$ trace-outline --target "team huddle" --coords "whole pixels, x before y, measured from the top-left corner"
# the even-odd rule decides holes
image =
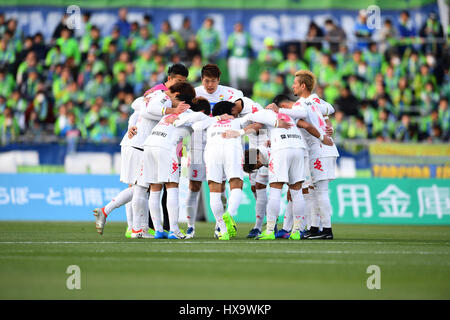
[[[328,116],[334,113],[334,107],[314,94],[315,76],[310,71],[302,70],[297,72],[292,86],[293,94],[299,98],[296,102],[284,95],[279,95],[265,108],[243,95],[242,91],[219,84],[221,72],[216,65],[208,64],[203,67],[201,74],[202,85],[195,88],[185,81],[189,73],[182,64],[175,64],[168,69],[168,81],[150,89],[132,103],[133,112],[129,119],[128,131],[121,141],[121,168],[120,181],[129,185],[104,207],[94,209],[97,231],[102,235],[107,217],[115,208],[125,205],[128,225],[126,236],[132,238],[177,239],[195,238],[195,224],[202,181],[208,182],[210,194],[210,207],[216,221],[214,236],[220,240],[228,240],[236,236],[237,228],[234,218],[237,214],[242,196],[244,172],[248,173],[256,203],[255,208],[256,224],[246,237],[258,240],[272,240],[278,238],[299,239],[333,239],[331,223],[331,207],[328,190],[329,182],[335,178],[336,160],[339,154],[331,138],[332,130]],[[189,137],[187,163],[189,187],[186,203],[180,204],[178,192],[182,152],[182,142],[185,137]],[[277,219],[280,213],[282,188],[288,184],[287,206],[282,229],[277,230]],[[187,211],[188,227],[185,234],[180,229],[178,223],[180,205],[185,206]],[[169,230],[163,228],[161,209],[161,196],[164,188],[166,195],[166,205]],[[244,135],[248,137],[249,147],[244,151],[242,139]],[[227,197],[224,186],[228,180],[230,190]],[[266,229],[262,230],[265,217]]]

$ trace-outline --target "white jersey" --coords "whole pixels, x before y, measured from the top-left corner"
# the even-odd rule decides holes
[[[128,129],[132,128],[131,127],[136,125],[142,103],[143,102],[141,98],[136,98],[131,105],[131,107],[134,111],[130,117],[128,121]],[[128,136],[128,130],[124,135],[124,136],[120,143],[121,146],[129,146],[130,144],[130,139]]]
[[[257,112],[263,109],[260,104],[247,97],[243,97],[239,99],[243,100],[242,101],[242,110],[238,116],[239,119],[249,114]],[[258,135],[254,134],[247,134],[249,141],[249,148],[256,148],[261,145],[264,145],[269,139],[266,128],[262,128],[259,132]]]
[[[144,143],[146,139],[150,134],[159,121],[163,116],[166,109],[171,107],[172,103],[170,99],[163,90],[159,90],[149,94],[150,101],[146,104],[143,97],[138,98],[140,105],[140,109],[136,124],[137,130],[137,134],[130,139],[130,145],[139,148],[143,148]]]
[[[197,98],[198,97],[203,97],[208,100],[211,106],[211,111],[217,102],[224,101],[228,101],[233,102],[239,98],[243,98],[243,93],[239,90],[228,86],[218,85],[217,89],[214,93],[210,94],[205,90],[204,86],[199,86],[195,88]]]
[[[280,113],[275,113],[274,111],[270,110],[263,109],[255,113],[248,114],[242,118],[243,123],[248,121],[261,123],[266,125],[270,139],[271,143],[271,148],[272,152],[288,148],[300,148],[305,149],[306,147],[302,136],[298,128],[295,124],[294,120],[290,116]],[[275,127],[276,123],[279,118],[294,125],[288,129],[280,128]]]
[[[209,117],[206,120],[193,124],[192,128],[196,131],[201,130],[206,130],[207,140],[205,150],[211,148],[241,148],[242,150],[242,145],[240,137],[228,139],[227,138],[223,138],[222,134],[228,130],[240,130],[245,123],[242,118],[240,119],[224,120],[220,120],[216,117]]]
[[[307,98],[300,98],[299,101],[305,109],[307,113],[307,117],[305,120],[316,127],[323,134],[325,134],[326,123],[322,113],[324,111],[321,107],[322,104],[318,98],[311,95]],[[316,158],[329,157],[338,157],[339,155],[338,151],[335,144],[331,146],[324,145],[320,140],[308,133],[305,133],[305,140],[308,145],[309,149],[309,153],[310,159]]]
[[[143,146],[158,147],[171,150],[175,150],[179,142],[181,141],[192,132],[191,125],[195,122],[210,118],[201,112],[194,112],[188,109],[188,110],[181,114],[172,114],[164,116],[154,127],[150,135],[146,139]],[[178,117],[178,119],[172,124],[166,122],[166,119],[171,117]]]

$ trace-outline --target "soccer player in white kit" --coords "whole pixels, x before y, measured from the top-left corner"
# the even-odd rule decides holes
[[[303,234],[305,229],[309,228],[311,224],[311,218],[313,207],[313,203],[309,189],[313,189],[309,164],[309,148],[306,144],[307,150],[305,154],[305,163],[304,168],[305,176],[305,180],[302,186],[303,190],[302,190],[305,201],[305,213],[302,221],[301,230],[301,234]],[[274,98],[274,103],[267,107],[277,112],[287,113],[295,118],[295,111],[299,109],[302,110],[300,101],[295,102],[289,99],[289,97],[285,95],[279,95]],[[276,238],[289,238],[293,223],[292,202],[289,191],[288,193],[288,204],[287,206],[282,229],[276,233]],[[321,111],[325,118],[329,116],[327,115],[334,113],[334,108],[328,103],[320,99],[321,105]],[[319,137],[314,133],[307,129],[307,122],[302,120],[297,122],[297,123],[304,138],[307,133]],[[329,126],[326,127],[325,132],[327,136],[331,136],[333,131],[331,125],[328,121]],[[333,145],[333,142],[326,136],[324,144],[329,145]],[[304,115],[304,112],[299,113]]]
[[[310,166],[311,176],[314,187],[311,194],[312,198],[320,217],[320,223],[322,223],[323,230],[319,232],[319,221],[314,214],[311,218],[311,228],[301,237],[305,239],[333,239],[331,224],[331,205],[328,192],[328,188],[329,182],[335,178],[335,172],[336,160],[339,154],[335,145],[327,146],[310,135],[305,133],[305,141],[307,142],[309,149]],[[301,98],[293,105],[300,104],[302,112],[307,111],[306,121],[318,127],[323,133],[326,130],[327,124],[324,118],[323,114],[327,112],[323,108],[329,108],[324,101],[320,100],[317,95],[311,93],[314,88],[316,81],[314,74],[306,70],[300,70],[296,74],[292,88],[295,95]],[[284,108],[282,112],[288,112]],[[294,109],[289,111],[295,112]]]
[[[96,229],[99,234],[103,234],[104,227],[107,217],[111,212],[113,210],[125,204],[126,206],[127,226],[126,237],[131,237],[132,221],[133,216],[132,211],[131,202],[133,191],[132,186],[136,182],[137,176],[137,171],[129,168],[131,168],[130,164],[140,160],[133,161],[136,156],[133,148],[130,145],[130,140],[131,136],[127,130],[121,142],[121,164],[120,181],[129,185],[129,187],[123,190],[108,203],[108,204],[101,208],[94,208],[94,215],[96,218]],[[134,111],[130,117],[128,123],[128,129],[135,127],[143,101],[143,96],[133,101],[131,107]]]
[[[177,104],[172,107],[172,103],[171,96],[179,94],[179,91],[188,84],[183,82],[175,83],[167,92],[160,90],[151,93],[148,100],[145,104],[145,107],[141,108],[140,114],[136,124],[137,130],[136,135],[131,138],[131,146],[140,153],[140,160],[134,169],[138,174],[138,181],[139,179],[141,165],[144,149],[144,143],[146,139],[151,133],[153,129],[163,116],[174,113],[181,113],[188,109],[189,106],[185,104]],[[151,238],[148,234],[148,202],[147,189],[137,184],[134,187],[132,202],[133,214],[133,225],[131,238]]]
[[[193,238],[195,234],[195,224],[198,207],[199,197],[202,183],[206,178],[206,174],[203,153],[206,146],[206,131],[195,131],[191,136],[191,141],[188,147],[188,171],[189,187],[186,202],[186,206],[188,222],[188,227],[186,233],[186,238]],[[219,84],[221,72],[217,65],[213,64],[207,64],[202,68],[201,75],[202,85],[195,88],[196,96],[205,98],[209,101],[212,111],[216,102],[225,101],[233,101],[238,98],[243,97],[243,93],[239,90]],[[223,187],[222,194],[222,201],[226,202]]]
[[[271,240],[275,239],[274,229],[280,208],[281,190],[284,184],[288,184],[293,195],[295,211],[302,211],[304,206],[303,198],[300,191],[303,179],[303,162],[305,145],[301,136],[298,128],[295,124],[293,119],[285,115],[277,114],[270,110],[263,110],[244,116],[241,121],[245,122],[249,121],[266,125],[269,132],[271,147],[271,152],[268,166],[269,170],[269,184],[270,188],[267,209],[267,226],[265,231],[254,239],[261,240]],[[226,135],[232,137],[237,133],[229,130]],[[249,127],[239,131],[239,135],[244,135]],[[280,127],[281,123],[286,123],[287,127]]]
[[[180,231],[178,224],[179,207],[178,202],[178,186],[180,171],[176,145],[193,131],[190,127],[194,122],[209,118],[210,110],[209,104],[206,100],[206,105],[197,105],[190,101],[195,94],[192,87],[192,93],[185,90],[177,96],[171,99],[173,104],[182,104],[180,100],[187,101],[192,108],[179,115],[175,114],[163,117],[160,121],[153,129],[151,134],[144,143],[144,154],[142,172],[138,179],[138,185],[145,187],[150,184],[150,210],[153,222],[156,230],[155,237],[157,239],[165,238],[163,228],[161,223],[160,202],[160,195],[164,183],[167,189],[167,206],[169,218],[170,232],[167,237],[169,239],[182,239],[186,236]]]

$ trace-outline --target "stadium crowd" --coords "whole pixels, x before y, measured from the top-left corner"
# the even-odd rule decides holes
[[[272,38],[264,39],[264,48],[257,53],[252,46],[250,36],[239,22],[224,44],[211,18],[206,18],[199,30],[194,30],[188,17],[184,19],[181,29],[173,30],[168,20],[162,23],[160,32],[156,35],[151,15],[146,15],[141,23],[127,20],[127,9],[121,8],[118,12],[118,20],[110,35],[102,36],[100,27],[90,23],[90,13],[84,11],[81,28],[73,30],[67,27],[67,15],[63,16],[48,42],[41,33],[26,35],[19,29],[17,20],[0,14],[0,144],[4,145],[16,141],[60,141],[66,139],[72,144],[81,140],[97,142],[116,142],[126,133],[131,103],[147,89],[165,80],[167,68],[173,63],[184,63],[189,69],[188,81],[195,86],[201,83],[200,72],[203,65],[209,62],[227,61],[230,86],[242,89],[245,94],[265,107],[275,96],[282,93],[288,94],[296,71],[302,69],[310,69],[318,78],[317,94],[335,106],[336,112],[333,122],[337,144],[346,139],[375,139],[379,141],[424,142],[448,142],[450,138],[450,112],[448,106],[450,95],[450,61],[449,30],[444,31],[436,14],[431,12],[423,26],[414,26],[408,12],[403,10],[398,21],[384,20],[381,28],[375,32],[367,27],[365,11],[360,11],[354,32],[358,43],[350,46],[348,41],[349,35],[331,19],[327,19],[323,29],[312,21],[305,40],[277,46]],[[226,48],[225,57],[221,48]]]

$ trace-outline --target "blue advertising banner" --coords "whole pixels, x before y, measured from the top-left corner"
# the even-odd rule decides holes
[[[258,51],[263,48],[263,39],[268,36],[273,37],[277,43],[302,40],[306,39],[309,24],[314,21],[322,28],[326,19],[331,17],[347,32],[349,42],[355,42],[355,26],[359,9],[368,9],[364,7],[356,7],[352,10],[331,9],[311,10],[264,10],[250,9],[246,10],[230,9],[198,8],[138,8],[128,7],[128,21],[141,23],[145,14],[150,14],[153,18],[153,23],[156,33],[159,33],[161,24],[164,20],[168,20],[174,30],[178,30],[181,26],[184,17],[190,17],[193,29],[198,30],[201,26],[205,18],[210,17],[214,20],[214,27],[221,35],[222,48],[224,49],[228,35],[232,34],[234,23],[242,22],[245,29],[250,33],[253,43],[253,48]],[[0,6],[0,10],[6,14],[6,18],[14,17],[18,19],[18,28],[26,34],[34,34],[41,31],[49,40],[67,8],[61,7],[39,6],[22,6],[18,7]],[[103,35],[109,35],[118,18],[118,8],[84,8],[80,6],[81,15],[85,9],[92,13],[90,22],[99,27]],[[415,29],[419,30],[426,20],[428,13],[432,11],[438,12],[437,3],[414,8],[408,8]],[[380,8],[380,23],[389,18],[397,25],[400,10],[387,10]],[[79,35],[80,29],[75,29],[75,35]]]
[[[93,209],[105,205],[127,186],[119,181],[119,175],[97,175],[87,174],[83,175],[59,174],[0,174],[0,220],[71,221],[94,221]],[[126,221],[125,207],[122,206],[111,213],[108,217],[108,221]],[[181,175],[180,180],[179,197],[180,203],[184,203],[187,195],[187,179]],[[179,222],[187,222],[185,206],[180,206]]]

